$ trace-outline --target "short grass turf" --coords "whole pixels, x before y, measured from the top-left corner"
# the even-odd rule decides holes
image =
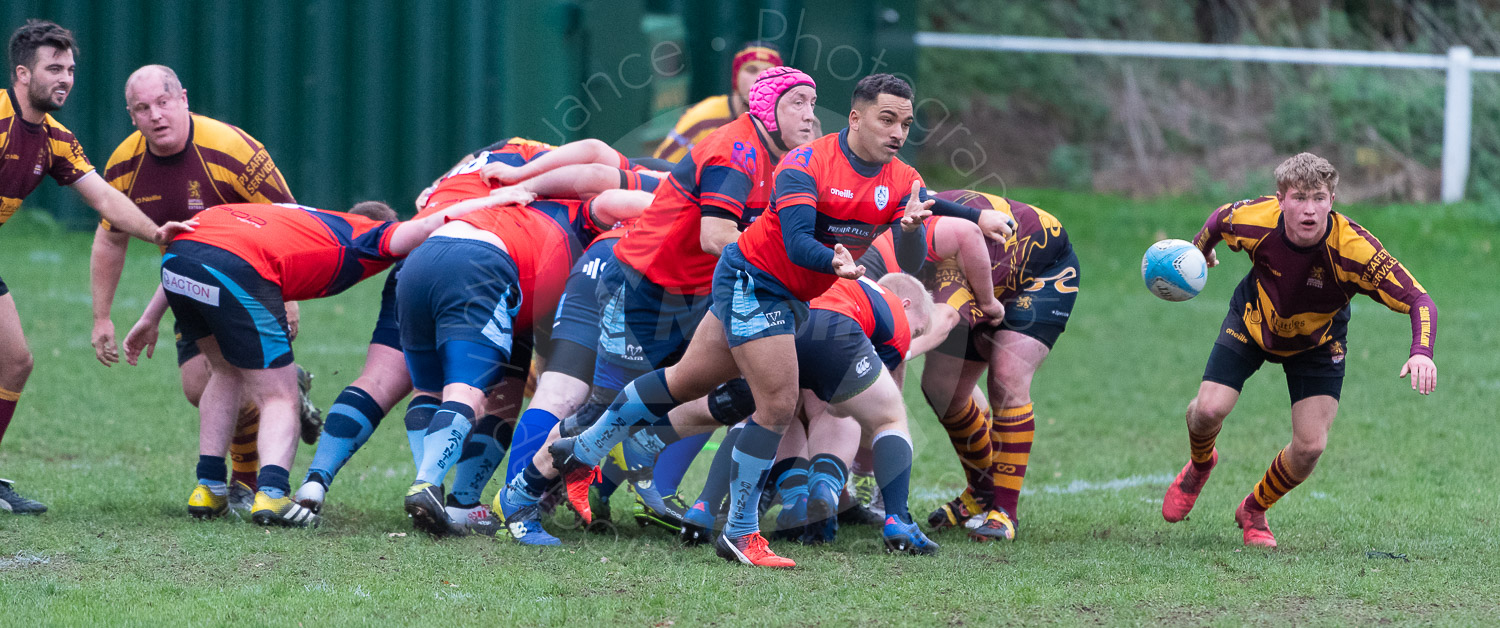
[[[1082,292],[1069,329],[1036,377],[1033,393],[1039,423],[1016,543],[973,544],[954,531],[935,535],[944,548],[935,559],[884,555],[875,530],[846,528],[832,547],[773,546],[800,563],[794,572],[771,572],[727,564],[705,549],[679,549],[669,537],[630,524],[627,494],[614,500],[618,536],[602,537],[552,524],[566,545],[536,550],[485,538],[433,540],[413,531],[400,505],[413,472],[398,410],[336,479],[321,530],[270,530],[234,519],[198,523],[184,513],[196,456],[196,417],[181,397],[170,343],[143,366],[103,368],[92,356],[87,271],[89,234],[59,231],[38,211],[24,211],[0,233],[0,270],[16,298],[37,365],[0,454],[0,474],[52,508],[41,517],[0,516],[0,624],[293,624],[509,622],[531,625],[578,621],[633,625],[1106,623],[1110,624],[1383,623],[1493,624],[1500,619],[1500,552],[1494,541],[1500,512],[1493,458],[1500,445],[1494,423],[1500,376],[1493,312],[1500,310],[1497,213],[1493,207],[1412,205],[1342,208],[1383,240],[1428,288],[1438,304],[1439,391],[1424,399],[1395,377],[1410,343],[1408,320],[1363,297],[1355,301],[1343,406],[1317,473],[1269,513],[1279,550],[1244,549],[1231,513],[1290,435],[1287,394],[1278,368],[1253,377],[1218,441],[1222,460],[1190,520],[1167,525],[1158,512],[1166,484],[1188,456],[1182,411],[1194,392],[1232,289],[1249,267],[1244,256],[1225,251],[1202,296],[1185,303],[1160,302],[1144,289],[1137,264],[1147,245],[1163,237],[1191,238],[1214,203],[1189,200],[1142,201],[1045,191],[1014,191],[1062,219],[1083,262]],[[316,374],[315,398],[324,407],[358,373],[378,301],[378,278],[341,296],[305,304],[297,360]],[[948,440],[912,383],[906,392],[917,450],[911,509],[920,518],[963,486]],[[123,336],[149,297],[159,255],[136,242],[114,311]],[[696,490],[708,461],[703,455],[684,484]],[[299,480],[312,451],[304,446],[293,478]]]

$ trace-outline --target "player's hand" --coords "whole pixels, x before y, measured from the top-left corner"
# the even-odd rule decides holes
[[[1206,267],[1208,268],[1212,268],[1218,265],[1218,261],[1214,250],[1210,250],[1205,257]]]
[[[295,340],[298,334],[300,319],[300,306],[297,301],[285,302],[285,307],[288,326],[288,332],[289,340]]]
[[[917,231],[922,225],[924,220],[932,214],[930,209],[935,202],[934,200],[920,201],[921,182],[914,181],[908,199],[903,216],[900,221],[901,228],[904,232],[911,233]]]
[[[481,168],[480,173],[483,180],[488,184],[492,186],[500,186],[513,185],[521,180],[517,175],[519,168],[510,165],[497,162],[493,162],[487,164]]]
[[[429,198],[435,190],[436,185],[431,185],[424,189],[418,196],[415,201],[416,211],[421,212],[425,207]]]
[[[158,227],[153,242],[159,246],[164,246],[168,244],[180,234],[193,232],[198,224],[198,220],[194,218],[182,222],[174,221],[170,221]]]
[[[1432,359],[1424,355],[1412,355],[1403,366],[1399,374],[1400,378],[1405,379],[1409,373],[1412,377],[1411,382],[1412,389],[1426,396],[1435,391],[1437,380],[1437,369]]]
[[[864,275],[865,267],[856,263],[851,254],[842,244],[835,244],[834,249],[834,257],[832,263],[834,274],[842,278],[854,280],[858,279]]]
[[[1004,241],[1014,234],[1014,221],[1010,216],[1001,211],[995,210],[981,210],[978,225],[987,238],[997,241]]]
[[[523,205],[528,204],[535,200],[535,194],[520,186],[506,186],[494,190],[489,194],[489,198],[494,201],[492,206],[511,204]]]
[[[154,348],[158,339],[158,330],[156,324],[149,324],[144,320],[137,322],[128,333],[124,341],[125,359],[128,364],[132,366],[137,365],[140,354],[144,351],[148,359],[154,355]]]
[[[91,338],[91,343],[96,353],[96,358],[102,364],[107,367],[119,362],[119,352],[116,344],[115,329],[111,319],[103,319],[95,322]]]
[[[976,305],[985,315],[986,319],[986,323],[992,326],[998,325],[1003,321],[1006,309],[1003,304],[997,299],[992,296],[986,301],[977,301]]]

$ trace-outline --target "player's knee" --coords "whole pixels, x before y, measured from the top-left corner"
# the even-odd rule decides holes
[[[1222,422],[1233,409],[1233,403],[1218,399],[1199,396],[1189,404],[1188,413],[1189,422],[1218,424]]]
[[[1300,467],[1307,469],[1316,464],[1326,447],[1326,436],[1321,436],[1314,437],[1294,438],[1289,449],[1288,453],[1293,456]]]
[[[953,386],[949,383],[930,382],[924,375],[919,387],[930,408],[941,416],[952,414],[955,397],[954,391],[950,390]]]
[[[1030,402],[1029,393],[1034,373],[1030,368],[1017,366],[1006,366],[1001,368],[996,375],[995,388],[992,392],[992,396],[998,397],[1003,393],[1004,407],[1017,407]]]
[[[560,436],[567,437],[577,436],[594,424],[610,405],[619,392],[601,387],[593,387],[588,398],[575,412],[568,414],[561,420],[557,428]]]
[[[756,411],[755,417],[757,422],[769,425],[783,425],[789,423],[794,416],[796,404],[796,388],[789,389],[790,394],[769,394],[761,398],[755,399]]]
[[[192,385],[192,383],[185,380],[183,383],[183,393],[187,401],[195,408],[199,406],[203,392],[203,388],[201,385],[197,386]]]
[[[734,425],[753,415],[756,409],[756,404],[747,382],[742,378],[736,378],[717,387],[708,397],[708,405],[710,413],[716,421],[723,425],[730,426]]]
[[[34,366],[34,359],[32,353],[26,349],[22,349],[21,353],[11,360],[6,360],[7,364],[0,364],[0,381],[7,382],[19,389],[30,375]]]

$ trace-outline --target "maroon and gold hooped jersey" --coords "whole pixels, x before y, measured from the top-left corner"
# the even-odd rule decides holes
[[[1280,203],[1273,195],[1227,204],[1213,212],[1193,242],[1206,256],[1221,239],[1234,251],[1246,251],[1254,264],[1237,291],[1231,307],[1240,312],[1249,334],[1262,349],[1279,356],[1288,356],[1311,349],[1343,336],[1350,314],[1347,308],[1355,294],[1364,294],[1394,311],[1410,315],[1412,330],[1411,355],[1433,356],[1436,306],[1426,291],[1371,233],[1337,211],[1329,213],[1327,232],[1322,241],[1308,248],[1294,245],[1286,235]]]
[[[0,89],[0,225],[4,224],[19,208],[22,202],[40,183],[44,177],[50,176],[60,185],[70,185],[95,170],[74,135],[47,113],[40,124],[27,123],[21,116],[19,106],[10,90]]]
[[[114,150],[104,171],[106,181],[129,198],[157,225],[170,221],[186,221],[205,208],[221,205],[243,203],[295,203],[285,180],[263,145],[237,127],[194,113],[190,118],[189,138],[184,150],[174,155],[163,157],[150,153],[142,133],[135,131]],[[100,224],[114,232],[106,220]]]

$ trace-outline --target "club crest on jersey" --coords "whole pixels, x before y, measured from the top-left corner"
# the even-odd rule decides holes
[[[190,211],[195,213],[204,209],[204,203],[202,197],[201,182],[196,180],[188,181],[188,207]]]
[[[878,210],[884,210],[889,202],[889,188],[884,185],[878,185],[874,191],[874,201]]]
[[[1312,287],[1321,289],[1324,285],[1324,277],[1325,273],[1322,267],[1315,266],[1310,269],[1310,275],[1305,285]]]

